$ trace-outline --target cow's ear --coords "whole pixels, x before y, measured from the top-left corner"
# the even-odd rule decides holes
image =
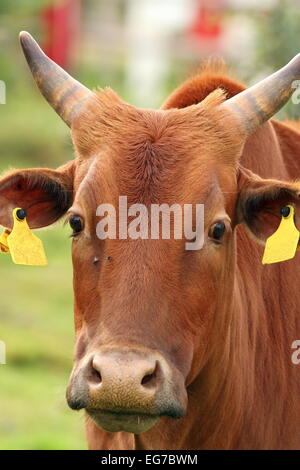
[[[263,179],[246,169],[240,167],[238,177],[239,196],[237,207],[237,221],[245,223],[248,228],[256,238],[263,242],[271,235],[275,232],[279,225],[282,216],[280,212],[281,207],[290,204],[295,207],[295,222],[298,229],[300,229],[300,182],[289,182],[273,179]]]
[[[13,223],[12,212],[14,208],[19,207],[26,210],[28,223],[31,228],[38,228],[47,226],[53,223],[61,217],[68,209],[72,205],[73,194],[74,162],[72,161],[55,170],[40,168],[8,171],[0,180],[0,224],[10,229]]]

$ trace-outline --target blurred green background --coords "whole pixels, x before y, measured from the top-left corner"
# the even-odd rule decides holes
[[[221,29],[221,37],[215,37],[219,28],[211,28],[200,18],[200,27],[194,20],[203,6],[209,10],[208,3],[197,0],[176,0],[171,4],[188,12],[182,25],[176,15],[166,23],[157,21],[156,29],[141,28],[142,4],[149,9],[149,1],[96,0],[72,1],[72,8],[76,6],[79,25],[67,68],[86,85],[91,87],[109,85],[123,97],[140,106],[143,94],[148,105],[157,106],[180,81],[194,70],[209,55],[223,55],[238,77],[250,83],[283,65],[300,50],[299,24],[300,16],[298,2],[292,0],[261,2],[215,2],[211,17]],[[68,409],[65,400],[65,389],[72,366],[73,342],[72,285],[69,228],[59,223],[53,228],[38,232],[43,239],[49,262],[48,268],[36,268],[14,265],[8,255],[2,255],[0,261],[0,339],[7,344],[7,365],[0,365],[0,449],[85,449],[84,416]],[[46,33],[41,14],[47,8],[65,3],[42,0],[0,0],[0,79],[6,83],[6,104],[0,104],[0,168],[42,166],[56,167],[72,157],[72,148],[68,129],[44,101],[34,86],[18,44],[19,30],[28,30],[43,44]],[[151,35],[160,38],[160,56],[147,49]],[[287,105],[281,116],[299,117],[298,106]],[[157,7],[156,20],[165,20],[169,13],[160,9],[162,2],[153,2]],[[136,50],[137,36],[140,42],[145,39],[145,49]],[[145,69],[150,76],[153,82],[145,80]],[[152,61],[142,62],[151,56]]]

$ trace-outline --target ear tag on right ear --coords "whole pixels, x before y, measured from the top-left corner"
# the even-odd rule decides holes
[[[34,266],[46,266],[48,263],[41,240],[33,234],[28,225],[26,219],[26,211],[19,208],[13,209],[13,222],[14,220],[13,228],[7,239],[7,243],[14,263],[18,264]]]
[[[288,205],[281,208],[282,219],[278,228],[274,234],[269,237],[266,241],[265,249],[262,261],[263,264],[270,264],[285,261],[293,258],[296,252],[300,234],[295,225],[294,220],[294,206]]]
[[[5,229],[0,237],[0,253],[3,254],[8,254],[10,253],[7,241],[7,237],[9,236],[11,232],[7,229]]]

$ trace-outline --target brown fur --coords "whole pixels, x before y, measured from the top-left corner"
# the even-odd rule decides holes
[[[85,232],[73,241],[76,343],[75,369],[84,356],[102,346],[141,346],[158,351],[171,361],[185,378],[189,399],[186,417],[179,420],[163,417],[158,425],[141,435],[112,434],[99,429],[91,420],[87,419],[87,437],[90,449],[276,449],[299,448],[300,392],[300,372],[291,361],[291,343],[300,337],[300,299],[297,282],[300,278],[299,258],[271,266],[261,266],[263,248],[254,237],[263,239],[277,227],[279,206],[291,202],[297,209],[300,185],[281,181],[294,179],[299,173],[297,154],[300,149],[300,134],[286,125],[275,121],[265,124],[244,144],[229,116],[219,111],[218,107],[225,95],[215,89],[222,88],[230,97],[242,90],[244,86],[216,72],[205,71],[175,91],[160,111],[139,110],[123,102],[109,90],[97,93],[83,115],[79,115],[72,127],[72,136],[78,158],[59,172],[63,181],[73,181],[74,201],[70,212],[82,215],[85,221]],[[205,203],[206,242],[203,249],[198,252],[184,252],[182,241],[168,240],[108,240],[101,242],[95,236],[95,209],[102,202],[117,204],[118,195],[128,195],[128,203]],[[210,227],[224,212],[232,219],[232,227],[228,227],[223,246],[215,246],[208,236]],[[246,220],[244,211],[254,199],[264,200]],[[91,262],[96,255],[101,260],[96,266]]]

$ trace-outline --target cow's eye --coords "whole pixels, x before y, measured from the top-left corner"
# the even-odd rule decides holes
[[[72,234],[73,236],[79,234],[83,229],[83,221],[81,217],[77,215],[74,215],[70,217],[69,222],[71,229],[72,227],[73,232]]]
[[[226,226],[224,222],[222,221],[218,221],[211,227],[209,235],[214,241],[219,242],[220,242],[225,233],[226,229]]]

